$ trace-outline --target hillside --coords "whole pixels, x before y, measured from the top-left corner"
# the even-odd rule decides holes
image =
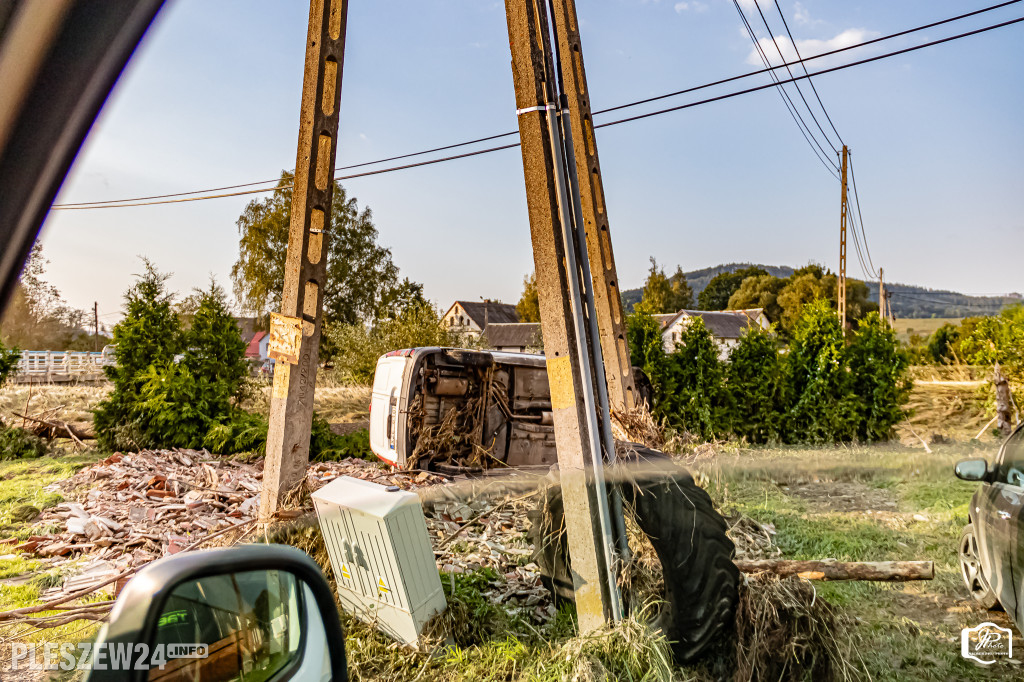
[[[886,288],[892,292],[891,302],[894,314],[898,318],[961,318],[970,316],[997,314],[1003,307],[1024,301],[1019,294],[1004,296],[971,296],[948,290],[941,290],[899,283],[887,283]],[[719,273],[733,271],[755,265],[778,277],[788,277],[793,273],[794,267],[744,263],[728,263],[684,273],[696,297],[707,285],[710,280]],[[629,311],[642,299],[642,287],[623,291],[622,296],[625,309]],[[878,282],[867,282],[870,300],[878,301]]]

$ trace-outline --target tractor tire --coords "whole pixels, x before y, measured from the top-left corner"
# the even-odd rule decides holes
[[[633,510],[638,525],[649,539],[661,563],[666,592],[665,603],[659,622],[671,645],[676,663],[685,665],[696,660],[712,646],[725,643],[733,637],[735,608],[738,596],[739,571],[733,562],[734,545],[726,535],[727,526],[706,492],[698,486],[686,470],[673,464],[663,453],[633,444],[631,449],[640,463],[656,463],[658,475],[644,475],[631,466],[622,479],[622,495],[626,508]],[[541,507],[531,511],[529,536],[535,547],[534,559],[541,570],[543,583],[554,593],[556,601],[573,599],[573,586],[560,486],[551,485]]]

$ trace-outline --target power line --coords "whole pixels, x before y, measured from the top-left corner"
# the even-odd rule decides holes
[[[806,62],[811,61],[895,38],[1003,8],[1020,2],[1024,0],[1009,0],[995,5],[852,45],[825,52],[803,59],[722,79],[708,83],[595,111],[594,116],[645,104],[685,94],[751,77],[789,66],[800,64],[807,75]],[[191,191],[113,200],[86,202],[71,202],[55,205],[54,208],[65,208],[141,201],[175,197],[214,192],[279,182],[280,178]],[[480,143],[509,136],[518,135],[518,130],[404,154],[350,165],[337,167],[335,171],[346,170],[398,160]],[[267,188],[262,191],[272,191],[276,188]]]
[[[871,266],[871,270],[873,273],[876,269],[871,258],[870,251],[867,246],[867,240],[862,217],[853,164],[853,156],[851,152],[850,157],[850,171],[855,201],[860,229],[863,236],[868,262]]]
[[[785,104],[790,115],[800,129],[802,134],[818,158],[831,174],[838,179],[835,171],[839,169],[836,164],[830,161],[828,155],[815,137],[798,111],[774,71],[769,71],[771,79],[778,85],[778,91]],[[771,64],[768,59],[737,0],[732,0],[735,7],[757,52],[767,69]]]
[[[838,149],[834,146],[812,110],[805,97],[799,83],[793,83],[806,109],[827,143],[831,148],[834,153],[838,153]],[[779,55],[781,63],[786,61],[786,60],[769,24],[757,1],[758,0],[754,0],[754,5],[758,12],[766,29],[774,47]],[[792,77],[793,73],[789,66],[786,66],[787,73]]]
[[[788,66],[801,64],[807,74],[805,62],[826,57],[923,30],[953,22],[1022,2],[1023,0],[1008,0],[1002,3],[852,45],[825,52],[803,59],[722,79],[708,83],[595,111],[593,115],[598,115],[645,104],[685,94],[755,76]],[[280,178],[191,191],[131,198],[88,202],[71,202],[55,205],[54,208],[64,208],[149,200],[215,192],[253,186],[275,182],[279,182]],[[345,170],[397,160],[480,143],[509,136],[518,135],[518,130],[404,154],[350,165],[337,167],[334,171]],[[268,188],[262,191],[272,191],[278,188]]]
[[[593,127],[602,128],[623,124],[690,108],[776,87],[780,84],[785,84],[854,67],[979,34],[1023,22],[1024,17],[1018,18],[914,46],[824,69],[803,75],[755,86],[717,96],[598,124]],[[351,179],[465,158],[517,147],[518,142],[436,159],[339,177],[335,180]],[[123,203],[131,200],[111,200],[107,202],[96,202],[54,205],[51,210],[78,210],[111,208],[172,203],[177,203],[183,199],[177,200],[128,203]],[[205,195],[184,200],[192,201],[259,193],[291,188],[286,186],[227,194]],[[808,58],[807,62],[825,55]],[[465,146],[468,142],[448,147]],[[1022,0],[1010,0],[1009,5]],[[207,190],[199,190],[188,194],[195,194]],[[412,156],[420,153],[405,155]]]
[[[800,53],[799,49],[786,21],[782,10],[777,0],[773,0],[782,21],[787,34],[794,49],[794,51],[803,69],[804,73],[809,75],[805,64]],[[823,112],[838,140],[841,145],[845,145],[824,105],[816,88],[812,80],[808,77],[808,81]]]

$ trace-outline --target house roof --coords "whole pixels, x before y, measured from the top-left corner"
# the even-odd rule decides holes
[[[665,329],[680,313],[672,313],[670,314],[656,314],[652,315],[652,318],[659,322],[662,329]]]
[[[255,333],[258,320],[254,317],[234,317],[235,321],[239,328],[242,340],[248,344],[252,339]]]
[[[540,334],[540,323],[491,323],[484,329],[483,334],[487,344],[494,348],[524,348],[537,345]]]
[[[265,331],[259,331],[254,334],[247,347],[245,353],[245,357],[260,357],[260,351],[259,349],[260,341],[269,333]]]
[[[709,331],[717,338],[726,339],[738,339],[746,328],[750,326],[756,318],[752,318],[743,311],[713,311],[691,310],[680,310],[667,322],[663,324],[663,329],[667,329],[675,324],[677,320],[683,317],[700,317]]]
[[[764,308],[754,308],[752,309],[736,309],[727,311],[725,312],[730,312],[743,313],[749,317],[752,321],[756,321],[759,316],[764,314],[767,319],[767,314],[765,313]]]
[[[489,301],[466,301],[456,300],[452,306],[459,305],[463,308],[476,325],[482,329],[492,323],[518,323],[519,320],[515,305]]]

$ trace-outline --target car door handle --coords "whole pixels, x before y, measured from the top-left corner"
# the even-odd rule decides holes
[[[998,513],[1001,519],[1005,520],[1009,520],[1011,516],[1010,512],[1000,510]]]

